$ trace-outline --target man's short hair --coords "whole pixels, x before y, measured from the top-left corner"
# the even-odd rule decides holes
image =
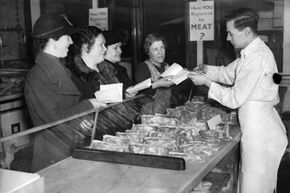
[[[257,11],[253,9],[249,8],[241,7],[243,8],[240,8],[230,11],[228,15],[225,16],[225,20],[228,21],[234,20],[234,27],[238,29],[238,30],[242,30],[247,27],[250,27],[252,31],[256,34],[257,34],[258,23],[259,15]]]

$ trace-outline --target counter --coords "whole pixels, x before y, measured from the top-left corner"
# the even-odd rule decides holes
[[[230,136],[232,136],[233,140],[224,143],[219,150],[211,157],[204,162],[191,164],[186,165],[186,170],[180,171],[135,166],[94,161],[81,160],[70,157],[63,160],[49,167],[39,171],[38,174],[42,177],[44,177],[45,189],[44,193],[68,193],[75,192],[98,193],[150,193],[188,193],[211,171],[215,168],[215,167],[225,156],[229,154],[234,157],[233,178],[234,183],[232,192],[236,192],[236,186],[238,171],[238,146],[240,141],[241,135],[240,131],[238,127],[233,127],[230,131]]]
[[[43,193],[43,186],[44,188],[43,179],[38,174],[34,174],[23,172],[8,170],[4,169],[0,169],[0,192],[3,193],[21,193],[25,192],[34,193]]]
[[[26,130],[30,127],[28,113],[26,108],[24,96],[23,92],[24,82],[24,78],[27,70],[6,70],[0,69],[0,137],[6,137]],[[0,144],[0,165],[5,168],[10,168],[10,165],[14,158],[14,154],[18,151],[26,147],[30,144],[29,136],[23,136]]]

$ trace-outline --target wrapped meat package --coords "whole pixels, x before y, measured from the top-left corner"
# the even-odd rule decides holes
[[[177,119],[173,118],[170,118],[165,115],[141,115],[141,122],[142,124],[153,125],[168,125],[173,126],[177,125]]]
[[[95,149],[111,151],[125,152],[129,152],[129,147],[128,145],[122,146],[114,144],[109,143],[102,141],[97,140],[93,140],[90,148]]]

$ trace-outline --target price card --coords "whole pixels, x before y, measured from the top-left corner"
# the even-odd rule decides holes
[[[215,130],[217,125],[222,122],[222,120],[220,114],[217,115],[207,121],[208,126],[210,130]]]

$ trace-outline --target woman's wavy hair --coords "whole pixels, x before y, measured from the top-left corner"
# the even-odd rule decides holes
[[[144,42],[144,50],[147,55],[149,55],[150,50],[150,46],[155,42],[158,41],[162,41],[165,47],[167,47],[167,43],[163,35],[162,35],[158,33],[150,33],[152,34],[148,34],[145,39]]]
[[[70,47],[70,55],[81,55],[83,45],[86,44],[89,52],[91,48],[95,42],[95,38],[99,35],[102,34],[102,30],[94,26],[86,26],[81,28],[80,28],[78,32],[72,35],[71,35],[73,43]]]
[[[257,11],[253,9],[249,8],[242,7],[231,11],[228,15],[225,16],[225,20],[228,21],[234,20],[234,27],[238,29],[238,30],[242,30],[247,27],[249,27],[256,35],[257,33],[258,23],[259,15]]]

